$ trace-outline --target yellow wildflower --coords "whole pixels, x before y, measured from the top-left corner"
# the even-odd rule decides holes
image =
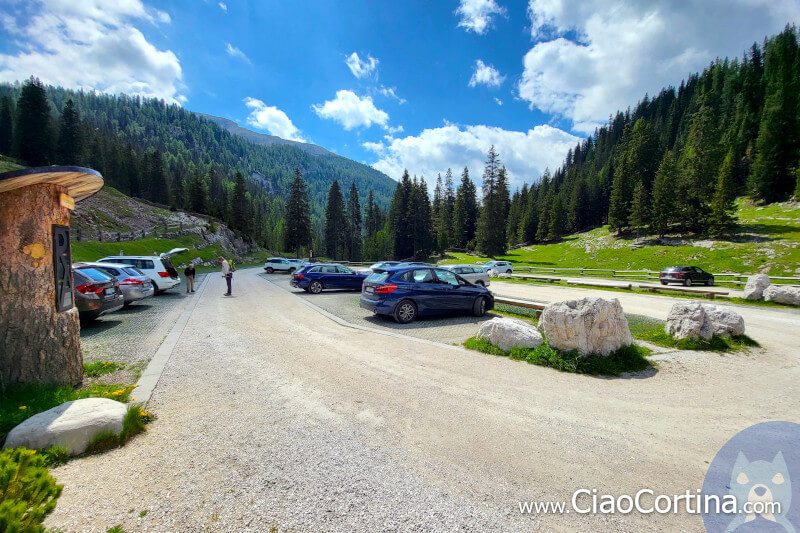
[[[21,410],[26,410],[27,408],[27,406],[23,405],[18,408]]]

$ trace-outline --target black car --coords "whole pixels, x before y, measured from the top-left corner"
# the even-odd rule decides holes
[[[714,286],[714,279],[713,275],[698,267],[690,266],[671,266],[663,269],[660,273],[659,278],[662,285],[666,285],[669,283],[680,283],[687,287],[695,284],[700,285]]]
[[[124,304],[124,296],[119,286],[119,282],[117,278],[92,267],[74,266],[73,271],[75,304],[78,309],[81,321],[91,321],[105,314],[113,312],[122,308]]]

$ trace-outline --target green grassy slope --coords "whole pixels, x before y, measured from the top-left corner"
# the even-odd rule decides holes
[[[752,206],[745,198],[737,201],[739,222],[738,235],[728,240],[714,240],[677,237],[666,238],[660,243],[653,237],[640,239],[613,237],[606,227],[567,237],[560,243],[529,246],[514,250],[496,258],[510,261],[519,265],[568,268],[603,268],[623,270],[659,270],[668,265],[692,264],[713,272],[767,273],[774,276],[794,276],[800,274],[800,204],[788,202],[761,207]],[[485,261],[489,258],[452,253],[445,263]]]

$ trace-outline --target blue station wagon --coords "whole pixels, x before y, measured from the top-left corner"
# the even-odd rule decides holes
[[[365,279],[359,306],[375,313],[392,316],[398,323],[409,323],[419,316],[452,313],[471,313],[479,318],[494,307],[494,299],[492,293],[484,287],[473,284],[449,270],[442,268],[414,266],[410,267],[397,267],[376,271]]]
[[[368,273],[355,271],[347,266],[335,264],[316,264],[305,266],[293,274],[290,285],[304,290],[316,295],[326,289],[360,290]]]

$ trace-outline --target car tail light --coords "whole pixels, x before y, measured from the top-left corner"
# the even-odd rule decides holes
[[[159,276],[163,278],[169,278],[170,276],[170,274],[168,272],[164,271],[162,272],[158,272]]]
[[[382,294],[388,294],[394,292],[397,288],[398,287],[394,284],[388,284],[384,285],[381,285],[375,288],[375,293]]]
[[[364,292],[365,288],[365,287],[366,282],[364,281],[366,280],[362,281],[362,292]]]
[[[98,294],[102,292],[103,288],[99,286],[95,285],[82,285],[75,288],[81,293],[84,294]]]
[[[673,274],[675,275],[673,276],[678,277],[682,277],[686,275],[685,273],[681,272],[677,272]]]
[[[122,285],[141,285],[143,282],[139,280],[129,278],[127,279],[121,280],[119,284]]]
[[[295,280],[299,280],[303,278],[305,276],[302,274],[294,274],[293,276]]]

